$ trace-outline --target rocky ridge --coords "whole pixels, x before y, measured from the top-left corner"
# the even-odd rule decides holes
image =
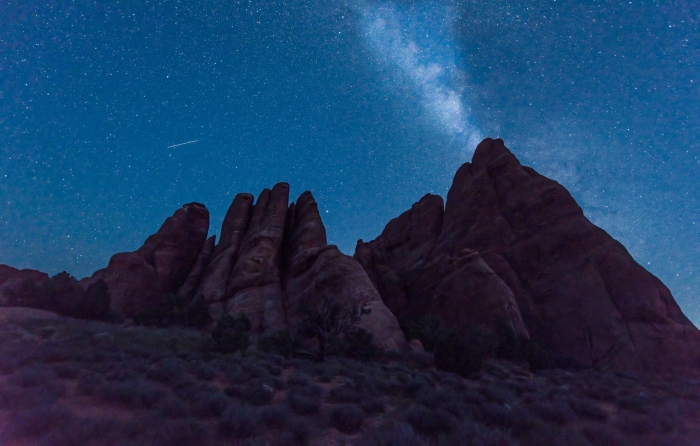
[[[102,318],[107,310],[117,317],[147,320],[166,312],[172,299],[205,306],[214,319],[223,314],[246,313],[255,332],[266,333],[296,326],[309,308],[319,308],[328,302],[338,303],[371,333],[384,351],[409,348],[399,324],[432,313],[446,326],[493,335],[504,329],[519,339],[532,339],[579,364],[623,371],[665,373],[696,373],[700,367],[700,333],[686,318],[665,286],[632,259],[623,246],[587,219],[566,188],[522,165],[500,140],[486,139],[477,147],[472,161],[459,169],[446,199],[428,194],[405,213],[388,223],[380,237],[370,242],[359,241],[353,258],[327,243],[325,229],[310,191],[302,194],[295,203],[289,204],[289,185],[283,182],[261,192],[256,201],[250,193],[235,196],[225,217],[218,242],[208,235],[209,215],[203,204],[187,203],[171,217],[136,252],[114,254],[107,267],[78,282],[66,274],[57,279],[40,272],[0,266],[0,304],[29,306],[81,317]]]

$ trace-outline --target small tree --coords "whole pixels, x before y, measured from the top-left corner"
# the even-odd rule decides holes
[[[455,329],[447,331],[445,336],[440,338],[437,342],[434,349],[434,362],[437,369],[455,373],[464,376],[468,376],[481,370],[484,355],[479,340],[476,336],[466,336]]]
[[[364,329],[354,326],[359,322],[361,313],[357,307],[345,309],[337,302],[332,302],[325,297],[319,309],[306,309],[306,317],[301,324],[298,331],[301,336],[307,338],[315,338],[318,342],[318,353],[314,355],[316,360],[323,362],[328,354],[351,356],[358,354],[363,357],[374,356],[376,352],[373,343],[372,335]]]
[[[244,351],[250,346],[250,336],[251,324],[247,316],[243,313],[239,313],[234,316],[226,314],[222,315],[216,325],[211,334],[213,340],[216,346],[217,350],[226,353],[231,353],[239,350]]]

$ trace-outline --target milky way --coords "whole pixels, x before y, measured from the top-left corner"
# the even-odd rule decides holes
[[[230,201],[237,192],[257,193],[279,181],[289,181],[294,196],[311,189],[319,204],[331,243],[352,254],[357,239],[373,240],[387,223],[428,192],[445,196],[457,167],[469,159],[481,136],[501,137],[521,161],[568,187],[587,217],[625,245],[636,260],[667,284],[689,318],[700,324],[700,105],[700,17],[692,2],[572,2],[541,0],[524,2],[312,0],[269,2],[74,2],[28,0],[0,5],[0,246],[0,263],[56,274],[64,269],[81,278],[106,265],[112,253],[136,249],[184,202],[206,203],[211,215],[211,232],[217,233]]]

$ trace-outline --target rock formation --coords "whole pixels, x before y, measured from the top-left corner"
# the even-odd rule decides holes
[[[132,318],[147,322],[171,311],[172,302],[185,302],[207,321],[206,309],[215,320],[222,314],[245,313],[257,334],[296,328],[312,310],[338,303],[358,326],[370,332],[382,350],[409,349],[398,323],[433,314],[449,327],[488,334],[502,333],[503,328],[520,337],[534,339],[555,353],[581,363],[618,370],[662,373],[689,372],[700,370],[700,333],[683,314],[667,288],[656,278],[636,263],[622,245],[590,222],[565,188],[522,165],[500,140],[486,139],[477,147],[472,161],[459,168],[446,199],[428,194],[388,225],[377,239],[366,243],[359,241],[353,258],[345,255],[328,243],[316,202],[308,191],[289,206],[289,185],[283,182],[261,192],[255,203],[252,194],[237,194],[227,211],[217,244],[214,237],[207,238],[209,215],[203,204],[189,203],[177,211],[136,251],[113,255],[108,266],[79,283],[65,272],[50,279],[45,273],[0,265],[0,305],[23,305],[86,318]]]
[[[197,258],[205,242],[209,224],[209,213],[203,205],[195,203],[185,205],[168,218],[156,233],[147,238],[143,246],[134,252],[119,253],[112,256],[107,267],[98,271],[91,277],[80,282],[86,288],[101,279],[107,284],[111,300],[111,309],[119,317],[146,320],[158,317],[167,310],[165,296],[169,294],[176,294],[179,288],[184,284],[193,268],[197,269]]]
[[[471,163],[466,163],[457,171],[443,211],[441,197],[427,195],[401,216],[391,221],[376,240],[366,243],[359,240],[355,256],[365,269],[387,305],[401,321],[427,313],[437,314],[447,325],[463,327],[492,318],[509,321],[520,334],[525,330],[531,337],[544,341],[551,350],[585,364],[622,370],[660,373],[696,370],[700,367],[700,333],[683,314],[668,290],[659,280],[635,262],[622,245],[585,218],[581,209],[563,186],[522,165],[500,140],[486,139],[477,147]]]

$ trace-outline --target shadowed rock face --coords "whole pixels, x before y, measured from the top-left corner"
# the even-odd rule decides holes
[[[425,312],[437,313],[447,324],[459,326],[473,323],[467,314],[460,314],[458,301],[475,308],[468,312],[488,315],[501,304],[506,305],[498,317],[518,321],[518,315],[531,336],[545,341],[555,352],[572,357],[583,363],[628,371],[669,372],[697,370],[700,359],[700,334],[683,314],[668,290],[659,280],[635,262],[621,244],[590,222],[565,188],[520,163],[500,140],[486,139],[477,147],[472,163],[465,163],[456,173],[443,213],[439,197],[426,196],[410,210],[391,222],[377,239],[368,243],[359,242],[355,255],[375,283],[388,307],[401,319],[415,317]],[[453,314],[445,314],[444,305],[454,310]]]
[[[209,222],[209,213],[203,205],[195,203],[185,205],[165,221],[157,233],[149,237],[141,248],[134,252],[120,253],[114,255],[106,268],[98,271],[89,278],[81,281],[85,289],[101,278],[108,285],[112,310],[118,317],[137,318],[147,315],[156,315],[164,311],[165,307],[164,295],[176,293],[188,277],[206,240]]]

